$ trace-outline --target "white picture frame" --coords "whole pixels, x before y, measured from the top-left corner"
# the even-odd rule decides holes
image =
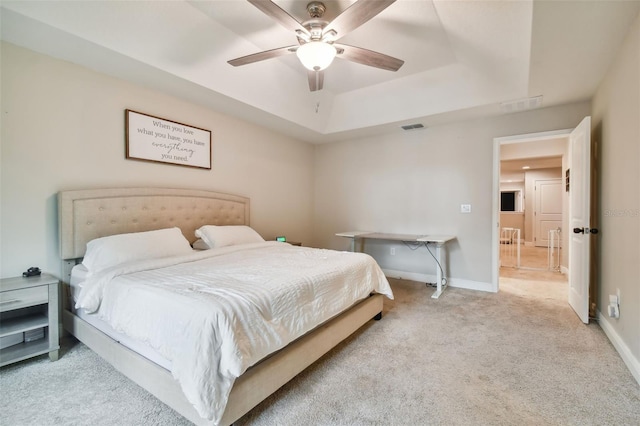
[[[211,131],[182,123],[127,109],[125,109],[125,155],[127,159],[170,164],[211,170],[212,166]]]

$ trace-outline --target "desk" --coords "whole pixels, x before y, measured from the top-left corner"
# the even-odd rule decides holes
[[[373,239],[395,241],[430,244],[435,244],[436,250],[435,259],[438,264],[436,270],[436,291],[431,297],[437,299],[441,295],[447,284],[443,285],[444,271],[444,267],[442,267],[442,249],[446,250],[446,243],[457,237],[450,235],[426,235],[404,234],[384,233],[360,231],[349,231],[334,234],[337,236],[351,238],[351,251],[356,251],[356,239]]]

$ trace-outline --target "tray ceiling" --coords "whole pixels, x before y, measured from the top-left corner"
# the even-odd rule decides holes
[[[294,54],[235,68],[226,63],[230,59],[268,49],[296,44],[295,36],[246,1],[215,1],[2,1],[2,36],[3,40],[190,100],[274,129],[309,142],[323,142],[390,131],[401,131],[400,125],[420,122],[427,126],[454,120],[504,113],[500,103],[542,95],[542,107],[590,99],[640,8],[640,2],[574,1],[438,1],[398,0],[377,16],[339,41],[380,52],[405,60],[404,66],[396,73],[337,59],[325,72],[324,89],[315,93],[308,90],[307,73]],[[280,0],[275,3],[301,21],[307,20],[306,1]],[[354,1],[325,1],[328,21],[351,5]]]

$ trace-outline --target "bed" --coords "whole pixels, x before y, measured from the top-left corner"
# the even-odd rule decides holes
[[[60,252],[63,263],[64,328],[132,380],[195,424],[231,424],[370,320],[381,318],[384,294],[393,297],[387,282],[376,263],[366,255],[296,247],[284,243],[256,241],[194,252],[189,244],[198,243],[196,233],[211,226],[215,231],[249,227],[249,198],[201,190],[154,188],[123,188],[63,191],[58,194]],[[270,311],[268,324],[244,326],[231,347],[239,359],[221,357],[209,359],[211,349],[206,354],[189,356],[189,361],[183,361],[174,341],[182,335],[170,330],[173,324],[182,324],[190,321],[177,317],[165,323],[159,311],[180,315],[180,301],[204,307],[193,318],[209,317],[208,305],[191,299],[194,288],[204,288],[200,294],[219,301],[219,294],[231,294],[228,306],[249,305],[251,310],[263,312],[262,298],[276,293],[290,305],[290,294],[312,294],[310,308],[297,305],[295,320],[274,320]],[[88,275],[85,265],[106,258],[95,255],[96,251],[86,253],[88,243],[130,235],[168,233],[177,233],[187,240],[188,252],[176,253],[171,257],[108,265],[98,273]],[[322,262],[339,272],[319,272],[323,283],[337,281],[338,286],[325,291],[304,287],[310,279],[299,271],[315,271]],[[207,376],[189,368],[206,364],[203,360],[226,367],[213,375],[227,377],[232,370],[231,380],[204,380]],[[125,305],[154,300],[145,316],[134,317],[130,312],[120,314],[126,321],[113,320]],[[199,282],[202,276],[224,278],[231,282],[251,280],[236,286],[210,288]],[[350,290],[352,301],[327,299],[319,304],[321,293],[335,293],[337,288]],[[250,302],[237,302],[232,293],[239,286],[253,291]],[[199,348],[209,337],[195,333],[196,337],[183,344]],[[162,333],[147,333],[145,323],[163,324]],[[176,304],[168,308],[155,301],[156,295],[175,300]],[[189,382],[185,377],[199,380],[197,391],[184,384]],[[276,344],[277,348],[259,344],[264,335]],[[281,331],[284,322],[295,324],[294,331]],[[245,341],[258,341],[257,348],[245,349]],[[304,290],[290,290],[297,279]],[[264,281],[265,289],[255,288],[256,279]],[[284,264],[295,269],[290,273],[278,268]],[[228,323],[215,316],[214,323]],[[314,319],[317,310],[325,317]],[[213,335],[227,335],[217,329]],[[196,354],[196,349],[182,352]]]

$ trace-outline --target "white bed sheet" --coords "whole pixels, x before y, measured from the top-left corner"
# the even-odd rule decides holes
[[[169,371],[171,370],[171,362],[162,356],[150,346],[113,329],[109,324],[101,319],[97,313],[88,313],[82,309],[73,309],[74,313],[79,317],[124,346],[130,349]],[[72,268],[70,280],[70,290],[74,305],[80,290],[79,284],[84,281],[89,276],[89,272],[84,265],[78,264]]]
[[[76,307],[95,313],[115,330],[148,345],[171,363],[171,372],[179,382],[187,398],[203,418],[219,422],[234,380],[251,366],[374,292],[393,298],[388,282],[376,262],[366,254],[296,247],[276,242],[264,242],[209,250],[175,258],[129,263],[89,277],[82,283]]]

